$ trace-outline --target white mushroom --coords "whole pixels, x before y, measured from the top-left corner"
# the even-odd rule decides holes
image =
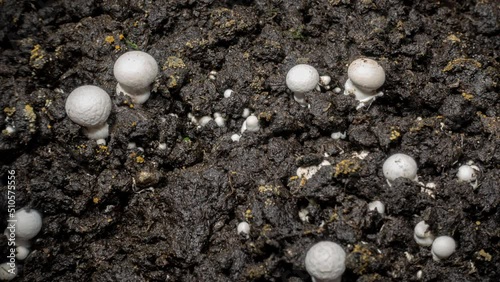
[[[340,282],[345,269],[346,254],[342,247],[334,242],[327,241],[323,241],[317,243],[310,248],[306,254],[305,263],[306,270],[311,276],[313,282]]]
[[[369,203],[368,204],[368,211],[377,211],[380,215],[384,215],[385,213],[385,204],[378,200],[374,201],[373,201]]]
[[[414,231],[414,238],[417,244],[421,246],[431,246],[434,240],[434,236],[433,235],[429,229],[429,225],[424,222],[426,221],[421,221],[415,226]]]
[[[460,182],[468,182],[475,190],[478,186],[478,180],[477,178],[480,171],[479,167],[470,162],[470,163],[460,166],[457,173],[457,177]]]
[[[307,106],[307,103],[305,101],[305,93],[309,92],[315,89],[318,85],[320,78],[318,71],[313,67],[309,65],[305,64],[300,64],[291,68],[288,72],[286,76],[286,84],[289,89],[294,93],[294,99],[302,106]]]
[[[374,101],[376,97],[383,95],[383,92],[377,92],[377,89],[383,85],[385,81],[385,71],[376,61],[368,58],[361,58],[353,61],[348,68],[348,79],[345,84],[344,96],[345,95],[355,94],[355,99],[359,101],[358,109],[363,107],[369,103]]]
[[[249,238],[250,232],[250,225],[246,222],[242,221],[244,222],[240,222],[237,227],[237,233],[240,235],[244,236],[245,238]]]
[[[247,117],[243,124],[241,129],[241,133],[245,132],[246,131],[253,132],[257,132],[260,128],[259,122],[257,117],[253,115],[252,115],[248,117]]]
[[[432,248],[431,251],[433,258],[435,261],[439,261],[447,258],[452,255],[455,251],[456,249],[456,245],[455,241],[452,237],[446,236],[441,236],[436,238],[432,244]]]
[[[399,153],[392,155],[384,162],[383,167],[383,173],[386,178],[389,185],[391,185],[391,182],[401,177],[416,181],[418,180],[417,173],[417,169],[418,169],[416,161],[411,157],[405,154]]]
[[[106,122],[111,112],[111,107],[112,105],[110,97],[104,90],[96,86],[86,85],[85,86],[81,86],[72,91],[66,100],[65,109],[68,116],[72,121],[84,127],[85,127],[85,133],[88,138],[98,140],[107,138],[109,135],[109,126]]]
[[[120,56],[115,62],[113,71],[115,77],[118,82],[116,89],[117,94],[123,93],[124,94],[131,97],[133,103],[142,104],[148,100],[150,96],[150,92],[152,88],[152,84],[157,76],[159,69],[156,60],[150,55],[141,51],[129,51]]]

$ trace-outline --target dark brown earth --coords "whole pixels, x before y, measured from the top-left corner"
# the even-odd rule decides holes
[[[348,254],[347,268],[342,281],[417,281],[417,271],[422,270],[421,281],[500,281],[500,191],[499,6],[495,0],[461,1],[330,0],[312,1],[273,0],[237,1],[147,1],[127,0],[24,1],[4,0],[0,2],[0,130],[0,175],[2,179],[1,230],[7,225],[7,170],[16,169],[17,207],[29,206],[43,213],[43,229],[33,242],[32,254],[20,264],[19,281],[310,281],[303,262],[308,247],[321,240],[332,240],[343,246]],[[332,76],[332,88],[343,87],[349,62],[363,56],[377,59],[387,72],[384,95],[367,108],[357,111],[355,99],[329,90],[307,94],[311,108],[301,108],[284,84],[286,72],[297,63],[310,63],[323,75]],[[106,147],[84,137],[80,127],[68,119],[64,110],[65,99],[74,88],[86,84],[98,85],[112,95],[111,134]],[[113,62],[124,52],[137,49],[150,53],[158,62],[161,69],[151,99],[139,107],[114,94]],[[419,181],[436,184],[431,195],[421,191],[420,184],[399,178],[391,189],[386,183],[381,170],[383,161],[396,151],[412,155],[419,164]],[[433,262],[429,248],[418,246],[413,239],[413,226],[422,219],[429,223],[434,234],[452,236],[457,242],[457,252],[443,262]],[[229,136],[240,131],[243,108],[248,108],[259,117],[262,128],[258,133],[245,133],[239,142],[232,142]],[[481,170],[479,188],[474,191],[468,183],[459,183],[455,175],[460,165],[472,160]],[[196,117],[221,112],[228,118],[224,129],[211,122],[200,129],[186,117],[191,111]],[[295,177],[297,167],[318,164],[325,159],[332,163],[308,180]],[[386,204],[386,216],[367,212],[367,203],[377,198]],[[253,227],[248,241],[235,232],[238,222],[247,220]],[[7,258],[8,248],[4,236],[0,241],[0,257]],[[333,140],[330,134],[347,131],[346,140]],[[302,209],[308,210],[309,222],[303,222],[298,215]],[[230,87],[235,93],[227,99],[221,94]],[[363,151],[370,153],[362,160],[352,155]],[[140,149],[127,149],[128,142],[135,142]],[[216,80],[209,80],[211,70],[217,71]],[[158,143],[166,143],[167,150],[158,150]],[[3,130],[15,125],[15,134]]]

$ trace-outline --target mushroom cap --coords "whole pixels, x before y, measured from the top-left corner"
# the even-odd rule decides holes
[[[446,236],[441,236],[436,238],[432,244],[432,248],[431,251],[433,255],[439,259],[443,259],[447,258],[452,254],[454,253],[456,249],[456,245],[455,241],[452,237]]]
[[[342,247],[334,242],[326,241],[321,241],[312,246],[308,251],[306,255],[305,262],[306,269],[309,274],[317,280],[332,280],[341,277],[345,269],[346,254]]]
[[[17,220],[15,233],[17,238],[25,240],[29,240],[33,238],[40,232],[42,225],[42,218],[39,212],[33,209],[27,210],[23,208],[15,212],[15,219]]]
[[[286,84],[289,89],[293,92],[299,93],[303,93],[311,91],[316,88],[319,82],[320,77],[318,71],[313,67],[309,65],[305,64],[298,64],[290,69],[287,74],[286,79]]]
[[[401,177],[413,180],[417,178],[417,169],[418,169],[416,161],[411,157],[406,154],[398,153],[391,156],[384,162],[383,167],[383,173],[387,180],[393,181],[398,178]]]
[[[458,177],[460,181],[469,181],[467,182],[473,181],[477,179],[477,176],[476,172],[471,166],[467,165],[464,165],[460,166],[457,173],[457,177]]]
[[[147,87],[153,83],[159,71],[158,65],[155,59],[147,53],[140,51],[130,51],[121,55],[116,61],[114,65],[113,72],[116,79],[119,83],[133,89],[142,89]]]
[[[348,70],[348,76],[351,81],[356,85],[368,90],[375,90],[379,88],[384,84],[385,80],[385,72],[383,68],[374,60],[367,58],[361,58],[355,60],[349,65]]]
[[[90,85],[84,85],[86,86],[81,86],[72,91],[67,98],[65,106],[66,112],[69,118],[74,122],[85,127],[93,127],[105,123],[110,114],[112,105],[110,96],[102,89],[96,86]]]

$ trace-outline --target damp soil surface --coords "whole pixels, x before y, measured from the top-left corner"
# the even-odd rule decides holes
[[[329,0],[313,1],[269,0],[241,1],[186,0],[158,1],[79,0],[29,1],[4,0],[0,4],[0,170],[2,195],[0,228],[6,228],[8,177],[15,170],[16,208],[28,206],[43,213],[43,229],[33,241],[29,258],[17,262],[19,281],[312,281],[303,264],[307,249],[320,240],[338,242],[348,253],[343,281],[500,281],[500,199],[499,4],[492,0],[462,1]],[[100,146],[93,140],[88,140],[80,126],[72,122],[65,113],[65,99],[74,88],[88,84],[97,85],[110,94],[113,102],[108,143]],[[116,95],[112,64],[124,51],[145,50],[157,60],[160,70],[148,102],[135,106],[126,96]],[[367,107],[358,110],[354,97],[342,95],[349,62],[361,57],[375,58],[387,72],[383,94]],[[307,63],[332,79],[330,85],[306,94],[308,108],[297,104],[285,84],[286,71],[298,63]],[[424,219],[435,236],[450,235],[457,241],[457,251],[446,260],[434,262],[429,247],[418,246],[413,237],[414,225]],[[407,153],[418,162],[418,182],[400,178],[389,187],[382,172],[383,161],[394,153]],[[243,133],[238,143],[230,138],[241,130],[245,107],[260,120],[260,131]],[[458,167],[471,161],[478,169],[478,187],[457,180]],[[212,121],[200,127],[187,114],[200,118],[219,113],[225,118],[225,128]],[[328,160],[309,180],[297,174],[297,168],[315,166]],[[367,204],[376,199],[386,204],[385,215],[367,211]],[[247,221],[252,228],[248,237],[236,234],[237,223]],[[7,261],[9,246],[4,236],[0,241],[0,263]],[[346,133],[345,139],[332,139],[335,132]],[[222,96],[226,88],[234,91],[228,99]]]

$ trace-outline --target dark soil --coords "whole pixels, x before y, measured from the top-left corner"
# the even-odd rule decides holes
[[[500,281],[500,199],[499,4],[493,0],[461,1],[331,0],[311,1],[273,0],[237,1],[189,0],[155,1],[82,0],[27,1],[0,0],[0,86],[0,175],[2,179],[1,231],[7,224],[6,190],[8,170],[16,169],[17,207],[30,206],[44,214],[43,229],[34,241],[31,255],[19,264],[19,281],[310,281],[303,262],[309,246],[321,240],[333,240],[344,247],[349,256],[343,281],[415,281],[421,269],[421,281]],[[307,94],[310,109],[297,104],[284,84],[286,72],[297,63],[308,63],[332,78],[331,89],[344,86],[349,62],[363,56],[377,59],[387,72],[384,95],[367,108],[357,111],[355,99],[329,90]],[[65,99],[74,88],[86,84],[98,85],[110,94],[115,104],[110,118],[111,134],[106,147],[84,137],[81,128],[68,119],[64,110]],[[122,53],[136,49],[148,52],[158,61],[161,71],[150,100],[141,106],[131,105],[126,98],[116,96],[112,65]],[[396,151],[412,155],[419,165],[419,181],[436,184],[430,193],[422,192],[420,184],[399,178],[390,188],[382,175],[382,162]],[[422,219],[429,223],[434,234],[452,236],[457,242],[457,252],[445,261],[433,262],[429,248],[418,246],[413,239],[413,226]],[[248,108],[259,117],[262,129],[255,133],[245,133],[238,143],[229,138],[241,129],[243,108]],[[477,190],[455,178],[459,166],[471,160],[482,170]],[[227,117],[227,126],[221,129],[213,122],[200,128],[188,121],[188,112],[200,116],[221,112]],[[324,160],[331,162],[309,180],[295,178],[297,167],[318,164]],[[367,211],[367,203],[376,199],[386,203],[386,216]],[[237,222],[247,220],[253,227],[248,241],[236,233]],[[6,258],[8,249],[4,236],[0,241],[0,256]],[[347,139],[332,140],[331,133],[346,131]],[[308,211],[308,223],[299,219],[299,211]],[[221,94],[230,87],[235,93],[227,99]],[[370,152],[364,160],[354,156],[364,151]],[[209,72],[217,71],[216,80],[209,79]],[[10,126],[16,127],[14,134],[3,130]],[[141,148],[126,149],[130,141]],[[158,150],[159,143],[166,143],[166,150]]]

